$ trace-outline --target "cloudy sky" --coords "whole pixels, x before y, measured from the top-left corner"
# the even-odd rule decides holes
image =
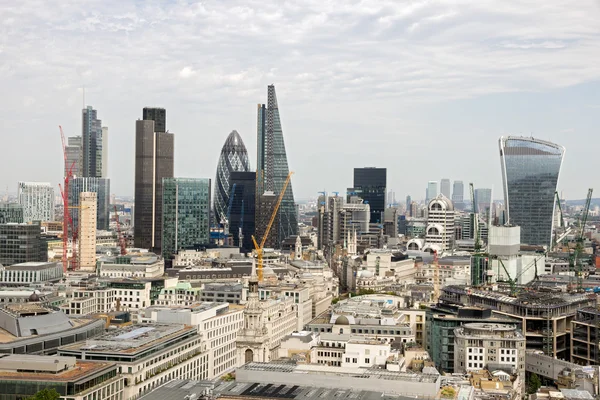
[[[266,102],[266,85],[276,85],[290,168],[296,172],[293,183],[297,199],[312,197],[322,190],[342,192],[352,185],[352,168],[363,166],[388,167],[388,186],[399,197],[424,198],[427,181],[445,178],[473,181],[477,187],[494,187],[495,198],[502,198],[498,140],[501,135],[528,135],[556,142],[568,148],[559,185],[567,198],[582,198],[597,178],[600,118],[600,0],[420,0],[356,1],[300,0],[272,2],[267,0],[148,1],[106,0],[0,0],[0,117],[2,124],[2,154],[0,158],[0,193],[15,192],[18,180],[60,182],[63,166],[58,124],[62,125],[67,135],[81,134],[82,89],[85,85],[85,103],[94,106],[110,132],[109,173],[114,194],[133,195],[135,122],[144,106],[159,106],[167,108],[167,128],[175,134],[175,176],[213,178],[220,149],[231,129],[239,130],[250,153],[253,168],[256,162],[256,103]]]

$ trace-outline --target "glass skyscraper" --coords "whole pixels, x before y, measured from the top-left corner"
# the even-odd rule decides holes
[[[255,184],[256,172],[232,172],[230,176],[230,183],[236,185],[232,206],[229,224],[229,231],[233,238],[233,245],[240,247],[245,251],[250,251],[254,248],[251,237],[255,232]],[[242,242],[240,245],[240,231],[242,235]]]
[[[261,197],[266,193],[278,196],[287,178],[289,170],[277,99],[274,85],[268,85],[267,105],[263,104],[258,104],[257,147],[256,203],[256,230],[259,241],[271,215],[273,202],[268,201],[262,202]],[[277,232],[272,232],[277,234],[277,238],[273,241],[278,247],[284,239],[298,234],[298,221],[297,210],[294,200],[292,185],[291,181],[285,192],[279,210],[278,226]],[[260,207],[261,203],[265,206]]]
[[[163,202],[162,209],[162,254],[165,259],[170,259],[178,250],[195,246],[209,244],[210,230],[211,183],[210,179],[179,178],[164,178],[162,188],[163,192],[162,197]]]
[[[69,187],[69,206],[76,207],[80,205],[80,193],[85,192],[92,192],[97,194],[97,230],[109,230],[110,216],[109,218],[110,196],[110,180],[105,178],[83,177],[72,178]],[[73,207],[70,212],[73,222],[73,227],[77,228],[79,225],[79,209]]]
[[[83,177],[103,177],[103,161],[107,158],[102,154],[108,149],[104,149],[103,130],[101,120],[97,118],[97,111],[91,106],[82,110],[82,169],[81,173]]]
[[[507,222],[521,227],[521,243],[532,245],[543,245],[550,246],[552,241],[553,220],[555,203],[555,193],[565,150],[563,146],[528,137],[501,137],[499,141],[501,163]]]
[[[217,223],[221,220],[222,216],[226,216],[232,187],[231,176],[232,172],[248,172],[250,169],[249,157],[243,141],[238,132],[234,130],[228,136],[222,148],[218,163],[216,175],[214,201],[214,218]]]
[[[24,223],[23,206],[16,203],[0,203],[0,224],[9,223]]]
[[[364,203],[368,203],[370,207],[370,223],[375,223],[382,224],[384,220],[383,215],[385,208],[385,199],[387,180],[387,168],[372,168],[354,168],[353,186],[351,193],[363,199]]]

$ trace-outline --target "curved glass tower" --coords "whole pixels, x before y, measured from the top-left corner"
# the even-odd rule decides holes
[[[532,245],[542,245],[551,246],[555,200],[555,193],[565,149],[563,146],[537,139],[526,137],[509,137],[500,137],[499,143],[507,223],[521,226],[521,243]]]
[[[237,131],[233,130],[228,136],[222,148],[217,167],[215,186],[214,203],[214,217],[217,222],[221,220],[222,216],[226,215],[229,202],[229,198],[231,190],[231,181],[230,176],[232,172],[248,172],[250,169],[250,165],[247,150],[242,139]]]

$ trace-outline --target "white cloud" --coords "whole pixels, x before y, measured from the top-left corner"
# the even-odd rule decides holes
[[[179,71],[179,76],[183,78],[188,78],[194,76],[196,73],[196,71],[191,68],[193,67],[187,66],[183,68],[182,68],[180,72]]]

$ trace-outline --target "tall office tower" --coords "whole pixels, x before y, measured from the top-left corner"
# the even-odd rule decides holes
[[[162,253],[165,260],[170,260],[177,251],[199,245],[209,245],[210,236],[211,179],[181,178],[165,178],[163,182],[162,235]]]
[[[67,147],[65,147],[67,159],[66,167],[70,168],[72,175],[77,177],[82,176],[82,155],[83,157],[82,148],[83,144],[81,136],[75,136],[73,137],[68,137]],[[66,176],[68,171],[64,171],[64,176]]]
[[[259,103],[257,113],[257,154],[256,197],[257,201],[256,214],[256,229],[259,239],[264,232],[276,202],[271,199],[273,195],[277,198],[287,178],[289,171],[281,122],[274,85],[268,85],[267,105]],[[277,237],[268,241],[279,247],[284,238],[298,235],[298,221],[297,210],[294,200],[292,184],[290,181],[279,209],[278,222],[270,232]],[[268,194],[267,199],[262,200],[263,194]]]
[[[256,172],[232,172],[230,176],[230,185],[236,184],[233,198],[229,224],[229,231],[233,238],[233,245],[242,249],[242,251],[249,252],[254,248],[251,237],[255,232],[255,212],[256,200],[255,196],[256,184]],[[241,245],[240,242],[240,232],[241,234]]]
[[[409,194],[406,198],[406,215],[412,217],[411,210],[412,199],[410,195]]]
[[[491,205],[492,199],[492,190],[489,188],[479,188],[474,190],[474,197],[475,203],[474,207],[475,207],[474,211],[482,216],[482,217],[488,213]]]
[[[41,226],[36,223],[29,224],[25,223],[18,224],[16,223],[8,223],[4,224],[0,224],[0,264],[6,266],[27,262],[48,262],[48,244],[41,234]]]
[[[438,191],[438,185],[437,181],[429,181],[428,184],[426,192],[427,196],[426,197],[426,203],[429,203],[430,200],[437,197]]]
[[[174,169],[174,135],[165,131],[166,125],[166,110],[159,108],[144,108],[143,113],[146,119],[136,121],[136,153],[135,186],[134,241],[135,247],[150,249],[159,253],[161,252],[163,188],[162,184],[163,178],[172,178]]]
[[[233,185],[230,177],[231,173],[236,171],[245,172],[250,171],[250,166],[248,154],[246,148],[242,139],[237,131],[233,130],[228,136],[222,148],[217,167],[214,193],[214,216],[215,222],[219,223],[227,214],[229,203],[229,199]]]
[[[0,224],[9,223],[23,223],[24,221],[23,210],[23,206],[19,204],[15,203],[0,203]]]
[[[439,250],[447,250],[451,249],[454,242],[455,217],[454,208],[451,200],[440,194],[429,202],[428,207],[426,235],[426,243],[429,244],[437,245]]]
[[[106,157],[102,154],[108,150],[103,148],[103,144],[101,120],[97,119],[97,110],[94,110],[90,105],[82,111],[82,177],[95,177],[99,178],[103,177],[103,159]]]
[[[102,129],[102,177],[107,177],[108,175],[108,127],[103,126]]]
[[[87,271],[96,271],[96,238],[97,206],[97,193],[91,192],[81,192],[79,195],[79,207],[78,230],[78,265],[80,270]]]
[[[76,207],[80,206],[80,194],[86,192],[91,192],[96,193],[96,199],[97,203],[96,208],[96,228],[99,230],[109,230],[110,216],[109,218],[110,208],[110,180],[105,178],[79,177],[72,179],[69,186],[69,205],[73,207],[70,212],[74,227],[79,227],[79,217],[80,209]]]
[[[440,183],[440,191],[443,195],[449,199],[451,199],[450,184],[450,180],[448,179],[442,179]]]
[[[554,198],[565,150],[563,146],[537,139],[526,137],[510,137],[500,137],[499,142],[502,173],[507,222],[521,227],[521,242],[530,245],[544,245],[551,246],[552,241],[553,219],[555,203]]]
[[[354,185],[353,189],[357,196],[363,199],[365,203],[369,204],[370,208],[370,223],[375,223],[382,224],[384,220],[386,187],[387,183],[387,168],[354,168]]]
[[[34,221],[54,221],[54,207],[55,203],[54,190],[50,184],[51,183],[29,182],[18,182],[18,202],[23,208],[23,222],[28,223]]]
[[[458,203],[463,203],[464,199],[464,185],[462,181],[454,181],[453,186],[452,196],[452,200],[456,207],[457,202]]]

